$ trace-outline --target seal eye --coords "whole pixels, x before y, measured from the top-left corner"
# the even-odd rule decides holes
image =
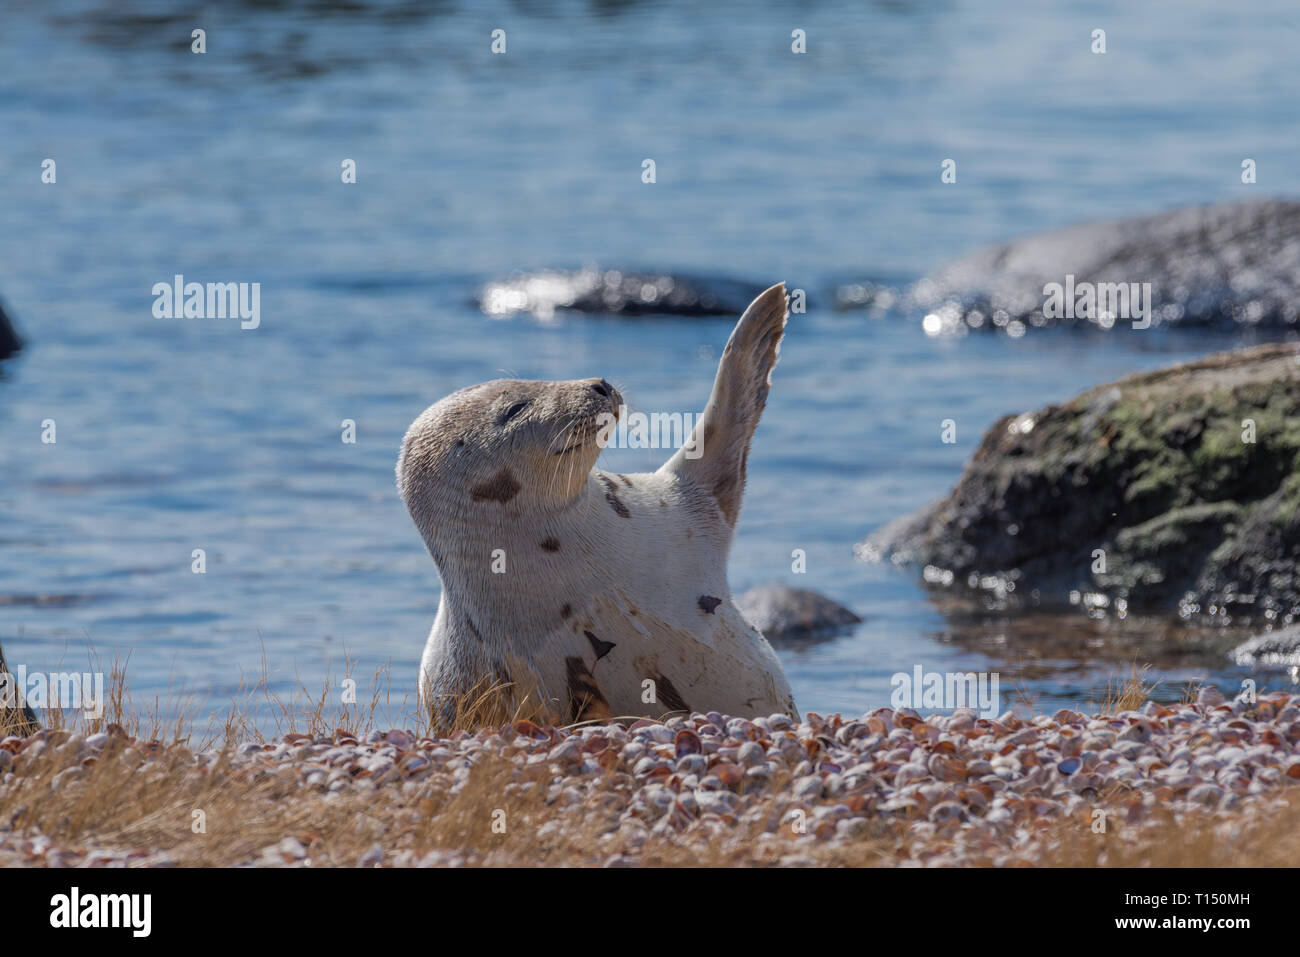
[[[520,400],[509,407],[498,419],[498,424],[505,424],[520,413],[530,404],[530,400]]]

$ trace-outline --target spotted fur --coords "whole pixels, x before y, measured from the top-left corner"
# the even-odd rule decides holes
[[[599,638],[587,629],[584,633],[596,654],[597,661],[603,658],[616,647],[616,643],[605,641]]]
[[[601,475],[600,480],[606,490],[605,497],[608,502],[616,514],[623,518],[631,518],[631,513],[624,503],[619,498],[616,485],[606,476]]]
[[[657,698],[668,711],[675,712],[688,712],[692,710],[670,680],[661,673],[654,677]]]
[[[520,490],[521,486],[509,468],[503,468],[487,481],[473,486],[471,490],[471,498],[476,502],[490,501],[504,504],[512,500]]]
[[[624,399],[601,378],[555,382],[497,380],[457,391],[427,409],[408,429],[397,466],[399,491],[438,568],[443,593],[421,662],[420,697],[437,717],[444,701],[508,675],[507,709],[516,707],[551,721],[661,714],[698,708],[743,716],[797,713],[784,672],[767,641],[743,620],[731,600],[725,564],[739,510],[749,442],[767,394],[767,384],[784,320],[784,288],[778,285],[759,296],[741,318],[721,359],[711,398],[696,429],[704,444],[684,447],[656,472],[626,475],[594,469],[603,441],[602,416],[618,414]],[[657,701],[643,701],[645,679],[657,681]]]
[[[721,603],[722,599],[707,595],[701,595],[697,603],[699,608],[706,614],[712,614]]]

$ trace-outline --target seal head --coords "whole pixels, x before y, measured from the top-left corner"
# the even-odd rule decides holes
[[[467,518],[475,525],[503,517],[491,508],[477,509],[472,506],[510,506],[509,511],[563,507],[578,494],[599,454],[598,434],[602,415],[617,415],[623,399],[604,378],[562,382],[500,379],[461,389],[429,407],[408,429],[397,468],[399,491],[431,549],[461,524],[454,517]]]

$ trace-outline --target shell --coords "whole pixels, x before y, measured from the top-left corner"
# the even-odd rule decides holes
[[[677,757],[689,754],[699,754],[702,750],[701,738],[693,731],[684,728],[676,734],[673,742],[675,753]]]

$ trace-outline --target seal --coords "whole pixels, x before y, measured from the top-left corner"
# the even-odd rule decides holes
[[[725,347],[707,406],[683,446],[655,473],[613,475],[594,466],[624,399],[604,378],[563,381],[495,380],[457,391],[424,410],[405,435],[396,471],[399,491],[439,571],[443,593],[421,662],[420,699],[437,723],[454,723],[470,698],[497,721],[523,715],[568,722],[715,710],[738,718],[797,712],[787,679],[773,649],[734,606],[726,574],[727,557],[741,506],[751,439],[766,401],[788,314],[784,283],[763,291],[745,310]]]

